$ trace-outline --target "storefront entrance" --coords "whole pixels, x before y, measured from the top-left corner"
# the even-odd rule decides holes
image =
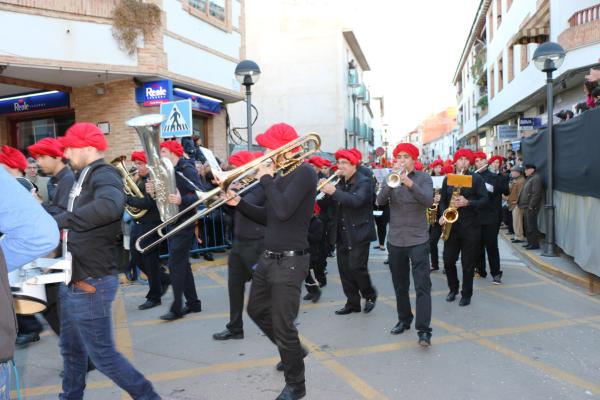
[[[75,112],[64,112],[64,113],[49,115],[40,115],[26,119],[9,119],[11,145],[23,151],[29,146],[44,138],[49,137],[56,138],[64,135],[66,131],[75,121]]]

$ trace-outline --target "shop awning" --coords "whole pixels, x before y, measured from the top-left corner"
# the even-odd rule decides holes
[[[550,4],[549,0],[542,0],[538,2],[538,7],[534,14],[526,19],[517,33],[511,40],[511,45],[526,45],[530,43],[543,43],[549,39],[550,27]]]
[[[173,90],[174,100],[190,99],[192,102],[192,109],[198,111],[211,114],[219,114],[221,110],[222,101],[221,100],[180,88],[176,87]]]

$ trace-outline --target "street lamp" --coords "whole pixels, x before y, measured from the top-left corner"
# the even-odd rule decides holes
[[[538,47],[534,53],[533,60],[536,67],[547,75],[547,110],[548,114],[547,131],[547,186],[546,203],[544,207],[546,214],[546,240],[542,254],[544,256],[555,256],[554,249],[555,239],[554,235],[555,221],[555,207],[553,201],[553,72],[562,66],[565,56],[565,51],[559,44],[552,42],[545,42]]]
[[[252,143],[251,98],[251,86],[259,80],[261,72],[259,66],[254,61],[248,60],[243,60],[236,66],[235,73],[236,78],[240,83],[246,87],[247,129],[247,143],[248,151],[251,151]]]

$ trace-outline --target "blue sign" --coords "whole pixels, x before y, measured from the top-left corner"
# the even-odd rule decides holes
[[[171,80],[163,80],[159,81],[145,82],[142,88],[136,88],[136,102],[141,103],[145,106],[152,106],[168,102],[173,100],[173,86]]]
[[[206,113],[215,114],[219,114],[221,111],[221,107],[222,101],[206,96],[183,89],[179,88],[175,88],[173,91],[176,99],[190,99],[192,102],[192,109],[198,111]]]
[[[192,121],[192,117],[191,100],[183,100],[165,103],[160,104],[160,113],[166,116],[166,120],[162,122],[160,132],[162,138],[168,138],[192,136],[192,130],[193,126]]]
[[[542,127],[542,122],[541,118],[536,117],[534,118],[520,118],[519,121],[519,125],[520,129],[525,130],[529,130],[538,129]]]
[[[24,113],[43,110],[66,107],[70,106],[69,98],[69,94],[65,92],[53,91],[16,96],[0,99],[0,114]]]
[[[513,125],[498,125],[496,126],[497,132],[497,138],[500,140],[510,139],[514,139],[518,137],[518,133],[517,126]]]

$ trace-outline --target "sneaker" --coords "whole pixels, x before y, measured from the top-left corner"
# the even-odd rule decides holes
[[[493,282],[491,283],[498,285],[500,285],[502,283],[501,280],[501,275],[497,275],[493,277]]]

